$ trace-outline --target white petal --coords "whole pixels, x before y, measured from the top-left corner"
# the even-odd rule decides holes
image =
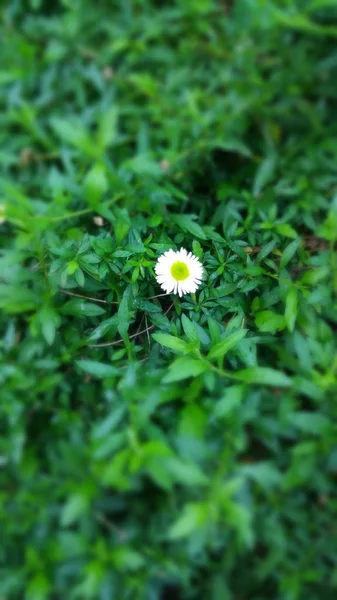
[[[185,248],[181,248],[177,252],[171,249],[167,251],[158,258],[155,268],[156,279],[160,286],[168,293],[179,294],[180,297],[188,293],[195,292],[201,282],[203,274],[203,268],[201,262],[190,252],[188,252]],[[185,263],[189,271],[189,276],[184,280],[179,281],[174,278],[171,273],[171,267],[177,260]]]

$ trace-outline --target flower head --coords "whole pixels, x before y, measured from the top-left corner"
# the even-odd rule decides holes
[[[156,280],[167,293],[178,293],[180,297],[184,294],[195,292],[201,281],[203,272],[203,268],[199,260],[190,252],[188,253],[183,247],[179,251],[169,250],[159,257],[155,267]]]

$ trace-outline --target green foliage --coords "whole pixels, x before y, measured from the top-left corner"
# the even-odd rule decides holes
[[[0,597],[9,600],[134,600],[335,599],[337,591],[336,524],[337,429],[336,424],[337,368],[337,244],[336,3],[331,0],[239,0],[230,3],[213,0],[115,0],[111,2],[11,0],[1,10],[1,86],[0,269],[0,387],[0,472]],[[154,265],[160,253],[179,246],[193,251],[205,267],[205,279],[196,294],[180,298],[162,295],[154,276]]]

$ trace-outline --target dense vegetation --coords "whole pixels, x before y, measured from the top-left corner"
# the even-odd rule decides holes
[[[0,343],[1,427],[0,454],[0,595],[3,600],[334,600],[337,593],[337,441],[336,408],[337,384],[336,332],[337,252],[337,7],[334,0],[162,0],[65,0],[54,2],[10,0],[1,7],[1,216],[0,297],[2,339]],[[196,295],[153,297],[163,293],[154,278],[154,265],[161,252],[182,246],[194,252],[206,268],[206,276]]]

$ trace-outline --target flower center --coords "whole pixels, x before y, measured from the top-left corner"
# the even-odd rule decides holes
[[[173,278],[177,281],[183,281],[187,279],[190,275],[190,273],[186,263],[178,261],[177,261],[171,265],[171,274]]]

